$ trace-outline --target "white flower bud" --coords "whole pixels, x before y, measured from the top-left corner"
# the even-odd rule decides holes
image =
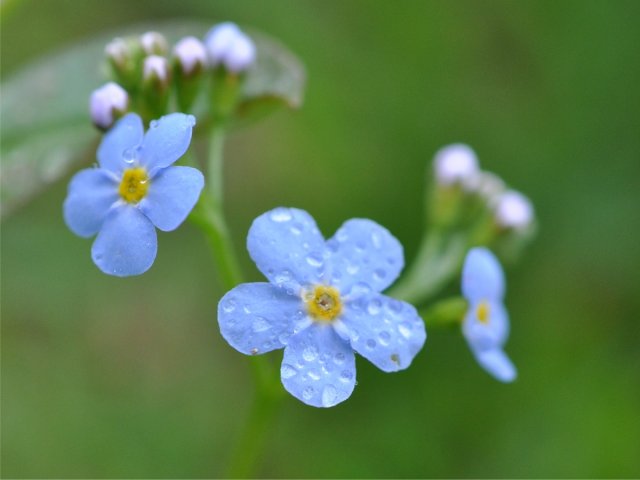
[[[255,60],[255,46],[250,38],[245,34],[233,23],[229,22],[225,22],[214,27],[209,31],[205,38],[205,44],[211,65],[216,66],[222,64],[231,72],[238,73],[245,70],[251,66]]]
[[[495,208],[495,214],[496,222],[501,226],[505,228],[523,229],[530,225],[534,217],[533,207],[529,199],[521,193],[512,190],[503,193],[498,199]]]
[[[207,66],[207,52],[202,42],[193,36],[189,36],[181,39],[175,46],[173,52],[179,63],[183,73],[188,75],[194,71],[198,65],[205,67]]]
[[[108,129],[114,122],[116,114],[121,114],[127,111],[129,100],[127,92],[119,85],[113,82],[109,82],[92,93],[90,99],[90,112],[93,123],[100,128],[104,129]]]
[[[163,83],[168,83],[169,67],[167,59],[161,56],[156,55],[152,55],[145,58],[143,68],[143,79],[146,81],[151,80],[154,76]]]
[[[463,184],[464,188],[468,191],[476,194],[485,199],[488,204],[494,206],[499,199],[501,195],[505,192],[506,188],[504,181],[498,176],[490,172],[483,171],[479,171],[474,174],[464,179]]]
[[[437,183],[444,185],[450,185],[457,182],[462,183],[478,174],[478,163],[477,158],[474,152],[469,146],[462,144],[453,144],[442,148],[435,155],[434,162],[435,176]]]
[[[105,52],[106,56],[110,58],[116,65],[122,65],[128,60],[129,54],[129,48],[125,40],[121,38],[116,38],[107,44],[105,48]]]
[[[164,36],[158,32],[150,31],[140,36],[140,42],[144,51],[148,55],[160,55],[165,54],[168,50],[168,44]]]

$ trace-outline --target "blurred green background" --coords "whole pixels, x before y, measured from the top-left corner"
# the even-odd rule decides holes
[[[55,0],[30,0],[2,6],[2,78],[33,59],[102,32],[138,22],[177,18],[228,20],[255,27],[280,39],[306,63],[308,77],[306,101],[301,111],[279,113],[231,137],[227,147],[227,210],[235,238],[241,247],[252,218],[270,208],[283,205],[308,209],[328,237],[348,217],[369,217],[383,224],[403,242],[408,260],[414,256],[421,232],[424,173],[435,151],[444,144],[462,140],[477,149],[481,164],[533,199],[541,227],[540,234],[520,264],[509,269],[508,303],[513,331],[506,349],[520,370],[514,385],[500,385],[477,366],[461,336],[455,331],[431,331],[425,348],[408,371],[388,376],[359,357],[357,387],[351,399],[333,409],[320,411],[288,397],[269,436],[260,477],[636,477],[640,476],[640,196],[640,1],[365,1]],[[152,269],[140,278],[117,279],[102,275],[90,260],[90,242],[76,237],[62,224],[61,207],[66,191],[66,179],[2,223],[2,477],[208,477],[221,475],[249,404],[252,388],[246,358],[229,347],[218,334],[215,312],[221,289],[215,277],[205,241],[191,224],[159,237],[159,255]],[[240,247],[247,273],[255,280],[261,278]]]

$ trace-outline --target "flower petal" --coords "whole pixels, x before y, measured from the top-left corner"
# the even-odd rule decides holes
[[[359,282],[363,282],[369,285],[374,291],[379,292],[383,290],[393,283],[398,276],[404,265],[403,252],[402,246],[394,236],[386,229],[373,221],[365,219],[352,219],[344,223],[327,243],[327,247],[330,252],[329,265],[330,284],[339,288],[343,293],[347,293],[352,286]]]
[[[369,294],[345,305],[345,310],[338,323],[337,328],[341,335],[350,340],[351,345],[354,350],[385,372],[392,372],[407,368],[426,342],[426,332],[424,323],[413,306],[407,303],[379,294]]]
[[[159,230],[168,231],[176,229],[186,218],[197,202],[204,184],[204,178],[201,172],[195,168],[180,166],[176,166],[160,170],[156,176],[151,179],[147,195],[140,201],[139,208],[153,223]]]
[[[181,113],[172,113],[151,122],[149,130],[145,134],[139,153],[139,158],[140,164],[148,169],[152,176],[157,169],[164,168],[172,164],[180,158],[186,152],[189,147],[192,135],[192,130],[195,123],[195,116]]]
[[[68,193],[63,206],[63,214],[66,225],[77,235],[83,237],[89,237],[96,234],[102,225],[110,209],[118,199],[117,183],[106,171],[98,168],[81,170],[72,179],[69,185]]]
[[[287,391],[306,404],[317,407],[331,407],[349,398],[355,386],[356,373],[355,368],[355,357],[347,342],[341,339],[330,325],[325,325],[314,323],[291,338],[285,350],[281,371],[282,383]]]
[[[504,296],[505,288],[504,274],[501,265],[493,253],[487,249],[478,247],[470,250],[467,255],[464,264],[462,274],[462,290],[465,297],[472,302],[476,302],[484,300],[502,300]]]
[[[313,218],[306,211],[290,208],[277,208],[263,214],[255,219],[248,233],[247,246],[250,255],[259,269],[271,282],[281,287],[298,289],[301,285],[321,282],[324,272],[325,250],[325,243]]]
[[[104,136],[102,141],[97,151],[97,158],[100,166],[105,169],[118,174],[125,168],[131,165],[124,160],[129,155],[133,158],[134,153],[132,149],[140,145],[143,139],[144,130],[141,118],[137,114],[129,113],[118,121]],[[124,153],[131,150],[130,154]]]
[[[92,258],[94,262],[104,273],[122,277],[142,274],[150,268],[155,258],[157,250],[157,236],[153,224],[139,209],[129,204],[125,204],[113,209],[106,219],[92,247]]]
[[[220,301],[218,305],[218,320],[222,336],[234,348],[244,354],[251,355],[260,354],[284,347],[300,322],[306,316],[301,309],[301,301],[299,297],[286,294],[283,290],[268,283],[246,283],[237,286],[226,294]]]
[[[462,327],[464,336],[472,348],[479,350],[486,350],[502,347],[508,338],[509,330],[509,320],[508,313],[504,306],[501,302],[488,302],[484,305],[488,310],[488,317],[485,321],[481,321],[477,314],[480,304],[472,304],[465,317]]]
[[[474,351],[474,354],[479,364],[489,373],[498,380],[504,382],[512,382],[517,376],[516,368],[506,354],[501,349],[497,348],[494,349],[478,351]]]

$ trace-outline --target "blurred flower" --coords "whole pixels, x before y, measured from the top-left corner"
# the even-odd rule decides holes
[[[226,22],[217,25],[210,30],[205,37],[205,45],[209,56],[210,64],[214,67],[221,64],[229,71],[235,73],[239,73],[245,71],[252,65],[255,60],[255,46],[251,39],[244,33],[233,23]]]
[[[105,273],[117,276],[137,275],[143,273],[153,264],[157,249],[157,237],[154,226],[163,231],[172,231],[182,223],[197,201],[204,184],[203,175],[195,168],[171,165],[185,153],[189,146],[195,120],[193,116],[176,113],[161,118],[151,123],[150,129],[144,134],[142,121],[138,115],[130,113],[117,122],[105,136],[97,151],[99,167],[82,170],[72,178],[63,208],[65,222],[74,233],[82,237],[90,237],[98,233],[92,247],[92,260]]]
[[[109,82],[98,89],[91,94],[90,101],[90,112],[93,123],[98,127],[105,130],[111,127],[116,119],[128,110],[129,102],[129,98],[127,92],[119,85],[113,82]]]
[[[167,53],[168,49],[168,45],[166,40],[164,36],[157,32],[152,31],[148,32],[140,36],[140,43],[143,49],[147,55],[163,55]]]
[[[207,53],[202,42],[193,36],[189,36],[181,39],[175,46],[173,52],[177,60],[183,74],[188,75],[193,73],[198,67],[202,69],[207,66]]]
[[[150,55],[144,59],[143,70],[143,78],[145,81],[156,80],[160,83],[167,84],[169,75],[169,67],[166,58],[158,55]]]
[[[495,207],[495,215],[496,221],[501,227],[506,228],[523,229],[529,226],[533,220],[533,207],[529,199],[521,193],[512,190],[503,193],[497,200]]]
[[[478,161],[475,153],[469,146],[462,144],[453,144],[442,148],[435,154],[434,163],[435,175],[437,183],[444,185],[448,185],[459,182],[463,182],[468,179],[474,176],[478,173]]]
[[[281,371],[281,379],[286,390],[306,404],[318,407],[331,407],[347,399],[355,387],[355,351],[384,371],[391,372],[407,368],[426,340],[425,326],[412,305],[379,294],[396,279],[404,264],[402,245],[384,228],[371,220],[353,219],[345,222],[332,238],[325,242],[312,217],[307,212],[297,209],[277,208],[258,217],[250,228],[247,244],[250,255],[270,283],[248,283],[239,285],[224,296],[218,305],[218,319],[222,335],[232,347],[245,354],[254,355],[285,348]]]
[[[478,363],[488,372],[497,379],[503,382],[512,382],[516,377],[516,371],[514,366],[502,349],[509,333],[509,323],[508,314],[503,304],[505,289],[504,273],[496,257],[487,248],[473,248],[468,252],[464,265],[462,275],[462,291],[469,303],[469,308],[463,322],[463,333]]]

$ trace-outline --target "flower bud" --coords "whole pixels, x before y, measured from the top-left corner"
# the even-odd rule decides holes
[[[168,51],[168,44],[164,36],[158,32],[150,31],[140,36],[140,42],[144,51],[148,55],[165,55]]]
[[[511,190],[503,193],[497,200],[494,211],[497,224],[504,228],[520,230],[524,229],[531,225],[534,216],[533,207],[529,199],[519,192]]]
[[[204,69],[207,65],[207,52],[202,42],[193,36],[189,36],[181,39],[175,46],[173,52],[175,58],[181,71],[185,75],[191,75],[198,69]]]
[[[129,91],[136,89],[140,76],[140,65],[143,52],[137,39],[130,39],[116,38],[105,46],[105,54],[112,70],[113,75],[117,82]]]
[[[142,117],[147,121],[151,119],[160,117],[166,113],[170,91],[169,87],[171,82],[169,66],[167,59],[157,55],[152,55],[145,58],[143,66],[143,79],[141,93],[142,102],[141,109]]]
[[[156,55],[152,55],[145,58],[143,66],[143,80],[145,83],[152,82],[158,83],[164,85],[168,85],[169,79],[169,66],[166,58]]]
[[[214,27],[209,31],[205,38],[205,43],[211,66],[223,65],[229,71],[233,73],[241,73],[245,71],[254,63],[256,53],[255,46],[252,40],[245,34],[233,23],[229,22],[225,22]]]
[[[112,126],[116,119],[123,115],[128,110],[129,100],[127,92],[119,85],[113,82],[109,82],[92,93],[90,99],[90,112],[93,123],[99,128],[106,130]]]
[[[462,183],[476,175],[478,172],[478,163],[477,158],[474,152],[469,146],[462,144],[453,144],[440,149],[436,154],[434,160],[435,177],[438,184],[445,185],[450,185],[456,183]]]

